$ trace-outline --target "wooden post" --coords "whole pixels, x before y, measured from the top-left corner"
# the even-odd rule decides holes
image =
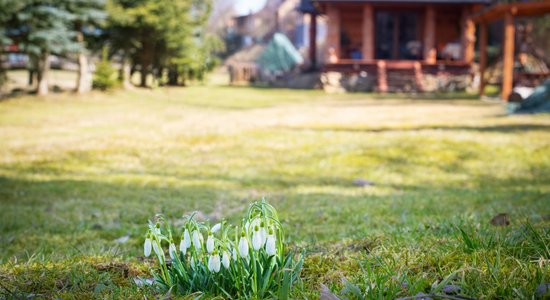
[[[310,18],[309,35],[309,54],[311,65],[311,70],[315,70],[317,66],[317,13],[313,12],[309,14]]]
[[[502,84],[501,97],[504,101],[508,101],[508,98],[512,91],[513,85],[514,52],[515,34],[514,17],[511,12],[507,12],[504,19],[505,23],[504,28],[504,45],[503,62],[503,71]]]
[[[366,4],[363,8],[363,26],[362,30],[363,36],[362,43],[363,41],[362,50],[362,55],[364,60],[374,60],[374,51],[375,39],[374,34],[375,36],[374,27],[374,12],[372,4]]]
[[[436,64],[436,56],[437,54],[435,44],[435,28],[436,24],[435,9],[433,5],[429,5],[426,9],[424,25],[424,59],[426,63],[432,64]]]
[[[462,14],[462,58],[464,62],[469,64],[473,62],[475,50],[475,24],[470,16],[471,11],[469,7],[464,7]]]
[[[383,60],[379,60],[377,63],[377,67],[378,87],[378,91],[384,93],[388,91],[387,75],[386,62]]]
[[[334,54],[338,58],[340,58],[340,11],[334,5],[329,5],[327,8],[328,23],[327,42],[327,53],[331,53],[330,49],[334,49]],[[329,55],[327,55],[327,62],[329,59]]]
[[[485,78],[485,72],[487,65],[487,54],[488,32],[488,27],[487,23],[483,22],[480,23],[479,46],[479,69],[480,67],[479,74],[480,78],[479,87],[479,95],[483,97],[486,83]]]

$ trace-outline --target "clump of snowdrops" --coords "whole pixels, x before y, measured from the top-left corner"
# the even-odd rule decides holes
[[[284,240],[284,231],[274,207],[263,200],[251,204],[239,226],[232,226],[226,222],[218,223],[211,227],[207,224],[194,220],[194,214],[185,217],[182,228],[172,228],[163,217],[159,215],[157,223],[150,222],[144,245],[144,256],[156,255],[159,268],[152,271],[155,281],[155,286],[161,290],[184,295],[198,292],[233,299],[254,299],[269,298],[288,299],[292,286],[298,280],[305,254],[297,255],[287,249]]]

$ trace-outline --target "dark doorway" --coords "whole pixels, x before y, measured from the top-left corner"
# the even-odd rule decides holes
[[[382,10],[375,13],[376,22],[375,26],[376,30],[376,34],[375,39],[376,43],[375,56],[378,59],[422,59],[422,52],[420,38],[418,35],[418,13],[413,11],[390,11]]]

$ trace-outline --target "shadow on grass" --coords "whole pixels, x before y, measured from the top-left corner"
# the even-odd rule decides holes
[[[477,126],[452,126],[430,125],[391,127],[373,127],[365,128],[343,127],[278,127],[280,128],[292,130],[302,130],[323,131],[362,132],[373,133],[398,132],[432,130],[459,131],[473,131],[480,132],[503,133],[513,133],[535,131],[542,131],[546,132],[550,130],[550,125],[534,124],[518,124],[516,125],[499,125]]]

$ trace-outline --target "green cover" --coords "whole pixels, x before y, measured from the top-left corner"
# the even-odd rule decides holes
[[[550,78],[541,85],[536,88],[533,93],[523,101],[521,103],[515,112],[516,113],[537,113],[550,112]]]
[[[280,33],[275,33],[265,49],[261,54],[257,61],[257,62],[263,70],[274,72],[285,72],[289,71],[297,65],[303,63],[303,59],[301,55],[286,36]]]

